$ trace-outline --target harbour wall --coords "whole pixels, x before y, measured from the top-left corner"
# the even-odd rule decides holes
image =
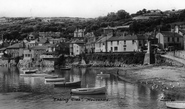
[[[135,53],[131,52],[133,53],[102,53],[90,54],[86,54],[82,56],[74,57],[71,58],[71,57],[67,59],[67,61],[68,63],[77,64],[80,62],[81,62],[82,57],[86,64],[88,64],[95,67],[123,67],[127,65],[134,64],[143,64],[145,53]]]

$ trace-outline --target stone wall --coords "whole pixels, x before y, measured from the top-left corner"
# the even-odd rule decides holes
[[[159,55],[154,56],[156,57],[156,64],[159,65],[166,65],[177,66],[182,67],[185,65],[177,61],[167,58],[163,57]]]
[[[83,56],[86,63],[87,64],[89,64],[96,67],[120,67],[131,64],[143,64],[145,53],[102,53],[98,54],[94,54],[88,55]],[[81,58],[82,57],[75,57],[67,60],[71,63],[75,63],[74,64],[79,62]]]
[[[15,66],[16,64],[14,60],[10,60],[10,62],[7,61],[9,60],[6,60],[0,59],[0,66]]]
[[[45,67],[53,67],[54,65],[54,61],[48,60],[37,61],[25,60],[20,60],[18,65],[21,67],[34,67],[38,66]]]
[[[179,51],[177,51],[173,52],[175,51],[167,52],[166,55],[168,55],[174,56],[175,54],[176,57],[185,59],[185,51],[183,50]]]

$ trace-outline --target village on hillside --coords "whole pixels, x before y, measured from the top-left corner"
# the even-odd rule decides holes
[[[173,11],[168,11],[162,12],[159,10],[151,10],[147,12],[144,10],[137,12],[145,12],[145,14],[139,15],[133,15],[136,17],[132,17],[132,20],[126,21],[118,26],[112,26],[108,25],[105,27],[101,28],[102,33],[98,36],[94,34],[94,31],[87,31],[86,27],[82,28],[76,27],[72,34],[71,32],[72,38],[60,37],[64,34],[59,31],[52,32],[54,31],[38,32],[40,31],[28,32],[27,35],[21,40],[16,39],[8,40],[2,33],[1,44],[1,48],[0,50],[1,54],[1,58],[0,65],[6,65],[7,62],[17,58],[20,60],[18,65],[25,66],[29,66],[29,62],[31,62],[38,66],[54,66],[54,61],[62,55],[69,56],[78,56],[82,54],[112,53],[124,53],[143,52],[147,52],[149,46],[152,53],[165,54],[167,51],[184,50],[185,46],[184,40],[185,34],[185,22],[176,22],[170,23],[170,29],[167,31],[163,31],[159,28],[152,31],[138,32],[131,32],[130,30],[133,26],[133,22],[148,22],[148,20],[154,20],[158,19],[167,18],[175,14],[176,15],[183,10]],[[62,20],[58,18],[40,18],[42,22],[49,23],[63,24],[65,20],[75,21],[76,20],[80,21],[84,21],[85,19],[76,18],[63,18]],[[6,24],[10,25],[11,24],[21,23],[31,21],[33,21],[37,18],[29,18],[18,20],[3,17],[0,20],[2,26]],[[86,19],[88,21],[91,19]],[[65,31],[65,29],[62,30]]]

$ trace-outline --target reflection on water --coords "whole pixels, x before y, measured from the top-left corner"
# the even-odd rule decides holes
[[[119,79],[115,75],[110,75],[110,77],[101,77],[95,76],[100,72],[92,68],[87,69],[85,68],[74,68],[70,70],[61,70],[55,69],[55,72],[51,72],[61,77],[65,77],[66,81],[75,81],[82,80],[81,87],[92,87],[105,86],[107,87],[107,91],[105,95],[71,95],[69,91],[73,88],[58,87],[56,88],[51,84],[45,84],[44,77],[20,77],[19,75],[20,73],[17,67],[13,67],[11,68],[0,68],[0,92],[0,97],[4,97],[8,99],[1,99],[0,100],[0,105],[4,106],[4,108],[13,108],[18,109],[27,107],[28,108],[37,108],[41,109],[48,108],[52,108],[53,106],[57,109],[65,108],[65,109],[69,108],[73,109],[75,106],[75,109],[89,108],[90,109],[111,109],[113,108],[118,109],[122,108],[127,109],[166,109],[164,102],[160,101],[159,98],[162,93],[158,92],[159,91],[149,89],[144,86],[137,84],[128,83]],[[9,93],[12,92],[16,95],[18,94],[15,92],[21,92],[18,97],[12,99],[20,101],[14,105],[4,105],[5,100],[10,101],[9,95],[1,95],[1,94],[5,93]],[[93,99],[94,101],[71,101],[72,98],[83,100],[86,99]],[[53,98],[60,98],[60,101],[54,101]],[[64,98],[69,100],[67,103],[63,102]],[[97,99],[107,100],[109,101],[95,101]],[[28,95],[22,94],[26,92],[30,93]]]

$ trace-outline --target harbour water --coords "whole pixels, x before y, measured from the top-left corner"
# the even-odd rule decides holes
[[[120,79],[113,75],[110,75],[110,77],[102,78],[97,76],[101,71],[96,69],[91,68],[85,69],[87,68],[74,68],[70,70],[61,70],[57,69],[53,72],[49,72],[50,74],[54,74],[60,77],[65,77],[66,81],[73,81],[82,80],[81,87],[89,87],[106,86],[107,89],[106,94],[98,95],[74,95],[70,94],[72,88],[60,87],[54,87],[54,85],[46,83],[44,77],[21,77],[19,69],[15,67],[9,68],[5,68],[1,67],[0,70],[0,109],[167,109],[164,101],[160,101],[160,97],[164,94],[163,93],[155,90],[150,89],[140,84],[135,84],[126,82]],[[43,69],[40,69],[42,74]]]

